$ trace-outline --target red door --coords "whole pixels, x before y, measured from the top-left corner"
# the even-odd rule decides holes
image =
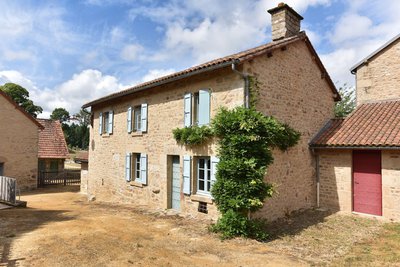
[[[382,189],[381,166],[381,151],[353,151],[353,210],[356,212],[382,216]]]

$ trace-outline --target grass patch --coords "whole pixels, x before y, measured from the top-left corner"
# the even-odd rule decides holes
[[[376,238],[372,238],[360,243],[354,245],[349,253],[333,264],[336,266],[392,266],[400,263],[400,223],[386,223],[383,227]]]

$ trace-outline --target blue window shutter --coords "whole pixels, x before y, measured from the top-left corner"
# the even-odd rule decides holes
[[[190,127],[192,123],[192,117],[191,113],[192,107],[192,94],[190,93],[186,93],[184,97],[184,126],[186,127]]]
[[[191,194],[191,156],[186,156],[186,154],[183,158],[183,193],[189,195]]]
[[[204,90],[200,90],[199,93],[199,98],[198,117],[199,125],[205,125],[209,124],[210,120],[210,91],[206,89]]]
[[[143,153],[141,153],[140,158],[140,163],[141,179],[141,183],[143,184],[147,184],[147,154]]]
[[[113,111],[109,111],[109,122],[108,129],[108,133],[111,134],[113,133]]]
[[[147,115],[148,107],[147,103],[145,103],[141,105],[141,131],[143,132],[147,132],[147,117],[148,117]]]
[[[131,181],[131,160],[132,156],[131,153],[127,153],[126,155],[125,166],[125,177],[126,181]]]
[[[100,136],[102,134],[103,124],[103,119],[102,112],[100,112],[99,115],[99,132]]]
[[[132,131],[132,107],[129,107],[127,111],[127,129],[128,133],[131,133]]]

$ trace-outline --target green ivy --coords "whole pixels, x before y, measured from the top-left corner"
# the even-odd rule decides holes
[[[232,110],[221,109],[212,122],[213,133],[219,138],[219,162],[216,175],[216,180],[211,192],[218,209],[222,215],[212,230],[220,232],[224,238],[235,236],[251,237],[260,240],[265,240],[267,236],[262,227],[263,222],[251,218],[251,213],[261,209],[266,198],[271,197],[274,192],[273,186],[264,182],[267,166],[273,162],[273,158],[271,148],[276,147],[283,150],[295,145],[300,138],[300,134],[285,124],[281,123],[274,118],[265,116],[253,108],[247,109],[243,107],[238,107]]]
[[[177,128],[173,130],[174,139],[176,140],[178,144],[192,146],[203,144],[205,142],[209,139],[212,138],[213,134],[211,128],[207,126],[193,126],[191,127]]]

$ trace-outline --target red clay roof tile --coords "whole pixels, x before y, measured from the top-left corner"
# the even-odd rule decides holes
[[[67,146],[60,122],[46,119],[36,119],[45,128],[39,132],[39,149],[38,158],[68,158],[69,154]]]
[[[334,119],[329,121],[325,126],[310,143],[310,147],[400,147],[400,100],[395,101],[386,101],[362,104],[351,114],[346,119]]]

